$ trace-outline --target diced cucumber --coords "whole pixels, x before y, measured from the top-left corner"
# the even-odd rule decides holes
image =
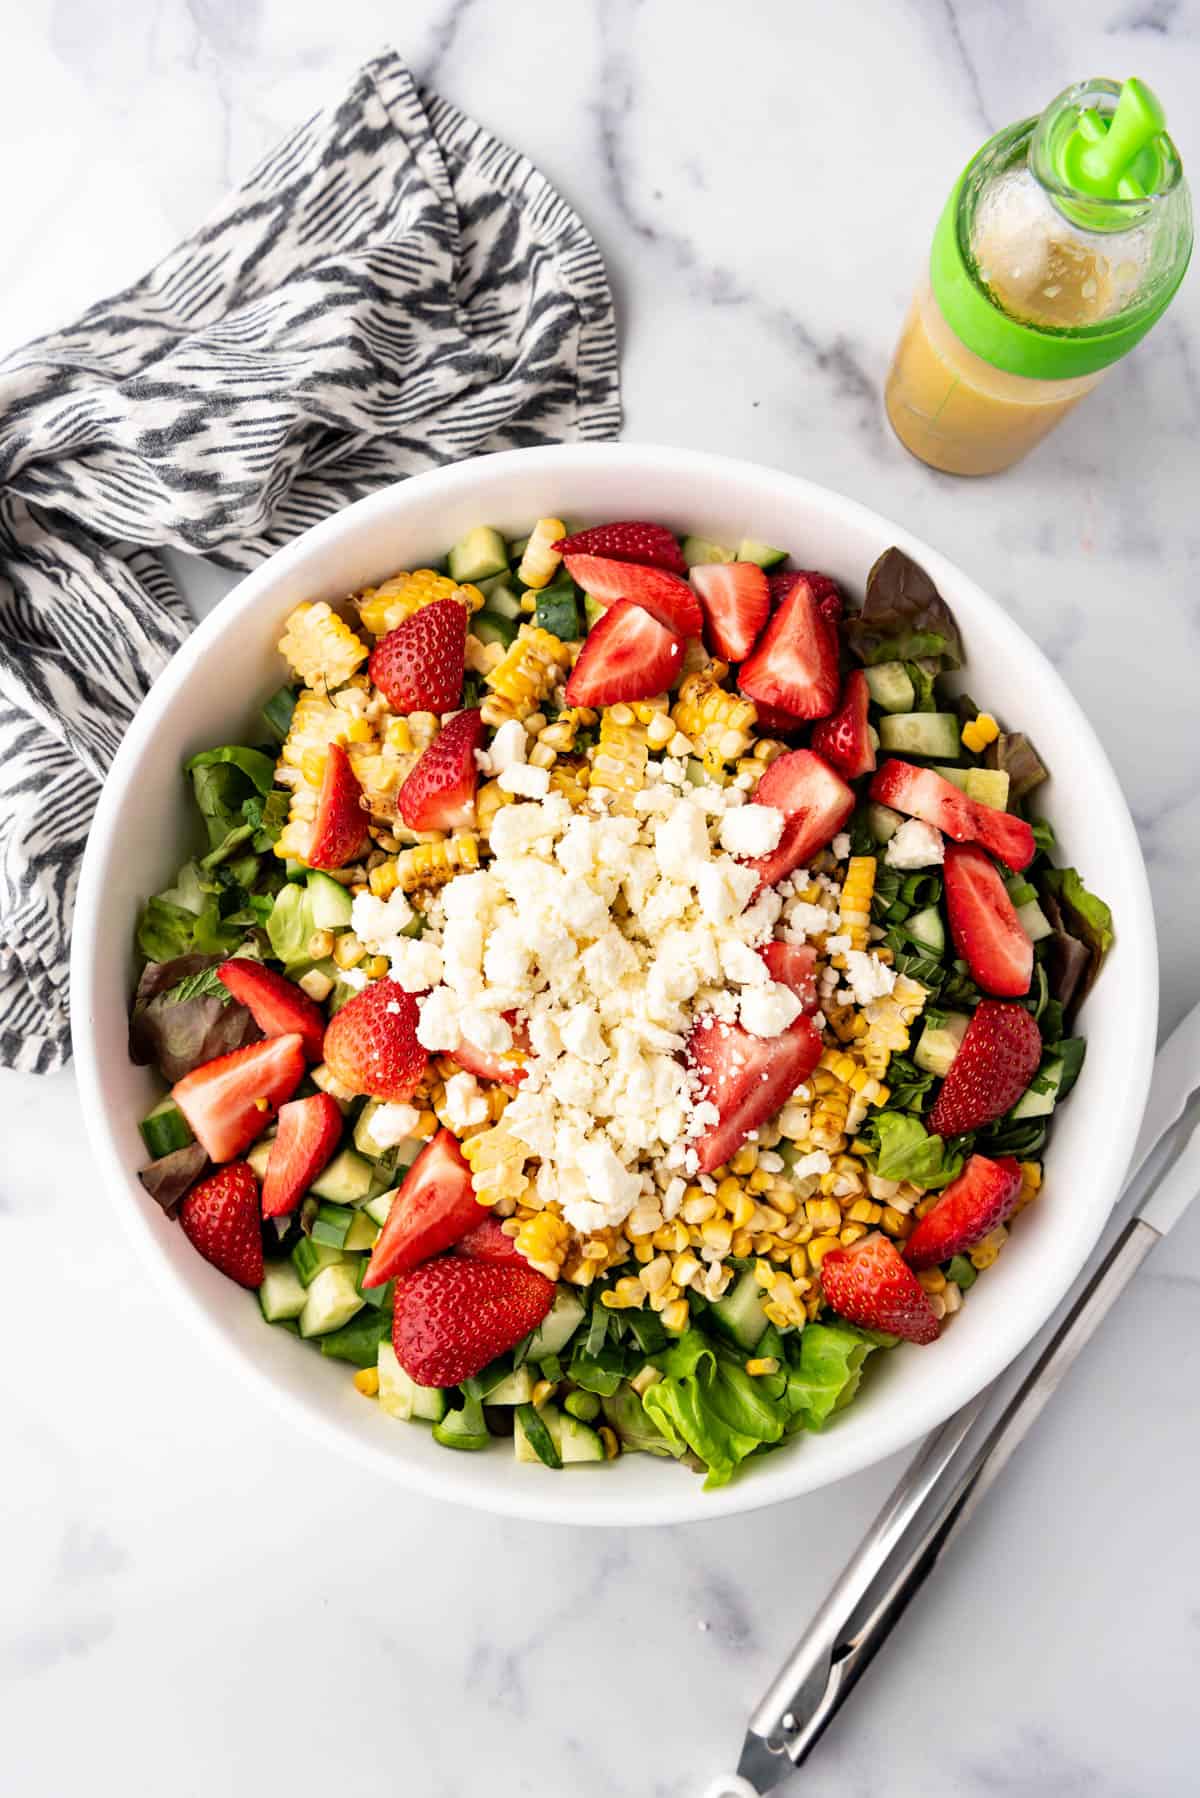
[[[271,1150],[274,1142],[274,1138],[265,1138],[254,1144],[244,1157],[261,1182],[265,1179]]]
[[[356,1273],[356,1281],[358,1289],[366,1304],[374,1308],[391,1309],[394,1282],[390,1280],[379,1286],[365,1284],[370,1262],[368,1257],[363,1257],[359,1261]]]
[[[539,1410],[531,1404],[523,1404],[514,1411],[514,1453],[518,1462],[538,1463],[557,1470],[563,1465],[560,1447],[560,1415],[554,1405],[546,1404]]]
[[[298,1317],[305,1307],[306,1290],[290,1261],[267,1263],[262,1282],[258,1290],[258,1297],[263,1316],[269,1324]]]
[[[507,554],[509,563],[515,568],[521,562],[529,541],[529,534],[509,541],[507,545]]]
[[[537,1362],[550,1354],[560,1354],[585,1316],[585,1305],[569,1287],[561,1284],[557,1289],[552,1309],[532,1336],[528,1357]]]
[[[754,1349],[767,1326],[768,1320],[762,1306],[761,1289],[754,1274],[748,1270],[742,1274],[726,1294],[711,1305],[711,1315],[714,1321],[735,1344],[748,1352]]]
[[[507,1374],[483,1396],[489,1405],[519,1405],[531,1402],[534,1380],[528,1365],[524,1363],[521,1367]]]
[[[306,884],[314,924],[317,929],[340,930],[349,928],[353,901],[349,890],[324,872],[314,870],[308,873]]]
[[[305,1304],[298,1321],[301,1336],[308,1339],[340,1328],[362,1308],[363,1301],[356,1285],[356,1270],[352,1262],[340,1258],[337,1263],[324,1267],[308,1285]]]
[[[507,570],[503,573],[476,583],[484,596],[485,608],[504,617],[519,619],[521,612],[520,596],[513,590],[511,576]]]
[[[537,626],[565,642],[574,642],[581,634],[579,610],[574,583],[567,579],[555,582],[539,591],[536,596],[535,622]]]
[[[486,1448],[490,1440],[480,1402],[476,1399],[467,1398],[461,1409],[447,1411],[443,1419],[433,1423],[432,1435],[441,1446],[459,1450],[474,1451]]]
[[[1036,943],[1053,934],[1053,928],[1037,900],[1033,899],[1016,908],[1016,917],[1032,942]]]
[[[330,1246],[340,1250],[345,1248],[347,1235],[356,1214],[351,1208],[326,1202],[320,1202],[312,1223],[310,1238],[314,1243]]]
[[[297,1241],[291,1252],[292,1263],[302,1284],[308,1287],[321,1271],[331,1266],[340,1264],[346,1259],[341,1250],[325,1244],[316,1244],[306,1234]]]
[[[886,805],[873,801],[868,805],[867,816],[868,826],[877,843],[886,844],[891,840],[904,821],[902,815]]]
[[[1033,1082],[1008,1114],[1013,1121],[1047,1116],[1054,1110],[1063,1076],[1063,1062],[1059,1059],[1050,1055],[1043,1061]]]
[[[966,771],[965,791],[968,798],[1002,811],[1008,807],[1010,780],[1008,771],[974,766],[969,766]]]
[[[362,1208],[365,1215],[372,1219],[380,1228],[386,1223],[397,1189],[391,1189],[366,1200]]]
[[[902,661],[888,661],[865,668],[865,673],[871,699],[883,712],[898,714],[910,713],[915,703],[916,694],[913,682]]]
[[[391,1314],[372,1309],[365,1309],[344,1326],[321,1336],[320,1343],[321,1353],[329,1357],[346,1361],[359,1368],[376,1367],[379,1343],[391,1333]]]
[[[353,1138],[354,1146],[360,1154],[374,1161],[386,1156],[393,1172],[398,1168],[405,1168],[411,1164],[426,1145],[422,1139],[414,1137],[401,1139],[398,1143],[384,1145],[376,1140],[372,1131],[372,1122],[384,1101],[370,1099],[360,1112],[354,1126]]]
[[[919,1068],[940,1078],[945,1076],[957,1053],[970,1022],[969,1015],[950,1012],[944,1015],[944,1022],[939,1026],[925,1026],[913,1053],[913,1061]]]
[[[597,599],[593,596],[585,593],[583,600],[584,623],[585,631],[590,630],[607,609],[606,603]]]
[[[346,1206],[359,1204],[369,1196],[372,1183],[372,1169],[370,1163],[353,1149],[346,1148],[333,1158],[319,1176],[312,1183],[310,1189],[316,1196],[333,1204]]]
[[[194,1135],[174,1100],[167,1096],[140,1122],[139,1128],[148,1151],[154,1160],[185,1147],[194,1140]]]
[[[380,1382],[378,1398],[381,1409],[387,1414],[405,1421],[417,1420],[439,1422],[445,1416],[447,1405],[445,1392],[440,1389],[420,1387],[400,1367],[390,1340],[381,1340],[378,1347],[377,1364]]]
[[[946,938],[944,922],[937,906],[931,905],[911,915],[905,922],[905,927],[915,940],[937,957],[941,956],[945,949]]]
[[[560,1413],[558,1419],[560,1456],[563,1465],[602,1462],[606,1457],[603,1442],[597,1431],[581,1419],[566,1413]]]
[[[497,644],[506,650],[515,639],[518,629],[517,621],[485,609],[475,614],[470,621],[470,632],[484,645]]]
[[[503,572],[508,568],[508,550],[502,535],[492,527],[478,526],[467,532],[451,549],[448,558],[448,569],[451,579],[460,584],[475,583]]]
[[[960,743],[957,715],[951,713],[910,711],[885,714],[879,721],[880,742],[884,750],[895,754],[916,755],[933,759],[954,759],[959,755]]]
[[[593,1423],[600,1414],[601,1402],[599,1396],[581,1389],[569,1392],[563,1402],[563,1408],[567,1414],[584,1422]]]
[[[735,557],[736,561],[754,563],[765,570],[773,569],[785,560],[788,552],[775,548],[757,540],[743,538],[738,546]]]
[[[966,792],[967,772],[965,768],[942,765],[934,767],[934,772],[964,793]]]
[[[331,1095],[344,1111],[349,1105],[353,1096],[346,1091],[327,1066],[323,1062],[309,1069],[309,1077],[317,1087]]]
[[[359,1253],[371,1250],[376,1242],[380,1229],[365,1210],[352,1210],[350,1225],[343,1244],[344,1250],[348,1253]]]
[[[696,565],[706,565],[731,562],[736,559],[734,551],[711,541],[695,536],[688,536],[683,541],[681,546],[684,559],[689,568]]]

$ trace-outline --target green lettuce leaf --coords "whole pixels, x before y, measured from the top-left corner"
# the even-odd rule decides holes
[[[744,1367],[742,1358],[706,1338],[699,1330],[690,1330],[668,1351],[663,1361],[664,1377],[643,1395],[643,1408],[669,1441],[691,1450],[708,1468],[707,1488],[726,1484],[742,1461],[761,1447],[777,1445],[785,1434],[788,1413],[783,1399],[772,1400]]]
[[[137,930],[138,947],[148,962],[166,962],[186,954],[192,949],[197,921],[197,914],[159,894],[148,899],[143,908]]]
[[[642,1399],[626,1381],[614,1394],[601,1398],[604,1418],[620,1439],[623,1449],[628,1452],[644,1452],[677,1458],[685,1452],[681,1441],[665,1436],[646,1411]]]
[[[942,1138],[928,1133],[918,1118],[908,1113],[889,1110],[875,1113],[861,1133],[871,1144],[875,1159],[875,1170],[882,1179],[913,1182],[927,1189],[943,1188],[958,1175],[963,1165],[963,1153],[953,1150]]]
[[[810,1430],[821,1430],[832,1415],[849,1403],[857,1392],[866,1358],[878,1344],[847,1324],[810,1323],[799,1336],[797,1354],[789,1369],[786,1396],[795,1427]]]
[[[862,611],[846,619],[845,633],[851,649],[867,666],[893,660],[908,662],[926,658],[941,657],[945,668],[961,668],[964,658],[962,640],[955,619],[926,572],[895,546],[880,555],[868,576]]]
[[[1112,914],[1107,904],[1086,889],[1076,868],[1048,869],[1043,876],[1044,886],[1057,897],[1070,931],[1089,947],[1097,966],[1112,945],[1114,938]]]
[[[247,822],[241,813],[244,803],[257,794],[265,800],[274,785],[274,762],[259,750],[228,744],[202,752],[185,762],[185,772],[191,776],[196,800],[206,824],[211,848],[224,844],[230,833]]]

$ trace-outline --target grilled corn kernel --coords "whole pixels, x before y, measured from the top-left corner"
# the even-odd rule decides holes
[[[567,534],[562,520],[554,518],[540,518],[529,537],[516,576],[527,588],[540,589],[550,583],[562,560],[561,553],[552,546]]]
[[[839,1236],[832,1234],[815,1236],[807,1246],[808,1259],[811,1266],[818,1269],[826,1255],[841,1246]]]
[[[620,1443],[615,1433],[609,1425],[600,1425],[597,1432],[604,1446],[605,1458],[611,1460],[617,1458],[620,1453]]]
[[[560,639],[534,625],[523,623],[504,657],[485,679],[490,692],[480,707],[484,722],[495,727],[509,719],[523,719],[536,711],[541,700],[547,696],[570,664],[571,650]]]
[[[690,739],[706,758],[712,758],[714,774],[722,773],[722,763],[735,760],[744,753],[750,744],[757,713],[753,702],[722,689],[717,671],[722,665],[714,662],[709,670],[701,670],[687,675],[682,682],[671,715],[677,730]]]
[[[871,908],[877,869],[876,859],[872,856],[854,856],[848,861],[846,877],[841,890],[839,912],[839,932],[850,937],[852,949],[864,951],[867,947]],[[835,957],[835,965],[844,965],[843,957]]]
[[[690,1315],[687,1299],[681,1298],[669,1304],[661,1314],[661,1320],[664,1328],[671,1334],[683,1334],[688,1326]]]
[[[990,713],[981,712],[972,720],[963,725],[961,732],[961,739],[965,747],[972,753],[978,754],[999,736],[999,725]]]
[[[543,1378],[535,1383],[531,1392],[531,1401],[535,1408],[541,1408],[553,1395],[556,1389],[554,1382]]]
[[[326,689],[343,684],[368,657],[369,649],[325,601],[301,604],[290,614],[278,647],[297,675],[310,687]]]
[[[745,1364],[745,1372],[752,1377],[770,1376],[779,1373],[780,1363],[777,1357],[771,1356],[749,1358]]]
[[[353,1384],[358,1391],[365,1396],[374,1397],[378,1394],[380,1383],[377,1368],[367,1367],[358,1370],[353,1377]]]
[[[641,1396],[664,1377],[660,1370],[648,1363],[630,1381],[631,1388]]]

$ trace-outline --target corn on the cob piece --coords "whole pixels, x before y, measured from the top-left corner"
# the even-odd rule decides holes
[[[369,655],[369,649],[325,601],[302,603],[290,614],[278,647],[294,671],[309,687],[328,689],[346,682]]]
[[[463,1155],[471,1169],[473,1187],[481,1204],[488,1205],[501,1198],[520,1199],[529,1187],[523,1171],[528,1154],[526,1147],[506,1129],[502,1120],[492,1128],[465,1140],[461,1145]]]
[[[647,727],[637,722],[634,711],[629,705],[618,704],[603,708],[598,740],[589,754],[591,790],[600,789],[627,799],[644,785],[648,756]]]
[[[534,625],[523,623],[503,659],[485,678],[490,691],[481,708],[484,722],[495,727],[509,719],[524,719],[533,714],[571,664],[571,649],[554,635]]]
[[[475,805],[476,827],[479,833],[485,837],[489,834],[490,828],[498,811],[505,805],[513,802],[513,795],[506,792],[500,787],[498,779],[492,779],[481,785],[477,791]]]
[[[865,1099],[868,1104],[885,1105],[890,1096],[889,1089],[868,1073],[864,1067],[849,1054],[843,1051],[826,1048],[822,1053],[818,1065],[832,1073],[841,1084]]]
[[[561,554],[553,548],[554,543],[567,534],[562,520],[554,518],[540,518],[531,533],[517,571],[518,579],[527,587],[540,590],[550,583],[562,560]]]
[[[398,572],[378,587],[365,589],[356,599],[362,623],[375,636],[381,636],[392,630],[422,607],[439,600],[452,597],[460,600],[472,613],[483,607],[484,599],[478,588],[470,584],[460,585],[449,577],[430,569],[419,569],[412,572]]]
[[[561,792],[575,809],[581,807],[588,791],[590,779],[590,769],[586,757],[582,755],[564,756],[560,755],[550,771],[550,785],[552,791]]]
[[[844,1146],[850,1091],[834,1077],[831,1084],[820,1093],[813,1107],[810,1125],[809,1142],[813,1148],[835,1153]]]
[[[446,883],[458,873],[478,869],[480,862],[478,836],[471,832],[458,832],[441,841],[417,844],[371,869],[368,878],[371,893],[385,898],[398,888],[405,893]]]
[[[867,949],[871,907],[877,868],[876,858],[872,856],[855,856],[850,858],[840,896],[839,917],[839,934],[849,936],[853,950],[863,951]],[[844,966],[844,957],[835,957],[835,965]]]
[[[685,676],[671,715],[678,730],[704,752],[721,763],[737,761],[749,747],[757,714],[753,702],[723,689],[714,670],[723,665],[714,663],[712,669],[700,670]]]
[[[557,1279],[566,1256],[571,1236],[570,1227],[562,1217],[550,1209],[528,1214],[521,1219],[515,1239],[517,1249],[534,1268],[550,1279]]]

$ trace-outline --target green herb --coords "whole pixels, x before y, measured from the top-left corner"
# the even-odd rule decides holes
[[[1056,1103],[1061,1103],[1072,1089],[1077,1080],[1085,1058],[1086,1050],[1086,1039],[1075,1037],[1059,1040],[1055,1045],[1055,1053],[1061,1062],[1062,1070],[1056,1093]]]
[[[914,910],[923,909],[935,904],[940,900],[943,888],[942,879],[937,875],[927,872],[911,874],[904,880],[900,890],[900,896],[904,903]]]
[[[232,1002],[233,995],[219,978],[216,967],[211,967],[185,977],[167,992],[166,998],[176,1003],[199,997],[215,997],[225,1004]]]
[[[1012,1156],[1018,1159],[1027,1159],[1037,1154],[1045,1144],[1049,1120],[1045,1117],[1019,1120],[1003,1119],[981,1134],[979,1146],[982,1152],[992,1158]]]
[[[1049,822],[1043,819],[1030,820],[1032,832],[1037,850],[1044,855],[1049,855],[1056,846],[1056,840],[1054,832]]]
[[[930,1073],[917,1067],[909,1058],[894,1053],[888,1065],[887,1080],[890,1092],[889,1109],[919,1113],[926,1109],[934,1076]],[[928,1014],[925,1023],[928,1029]]]

